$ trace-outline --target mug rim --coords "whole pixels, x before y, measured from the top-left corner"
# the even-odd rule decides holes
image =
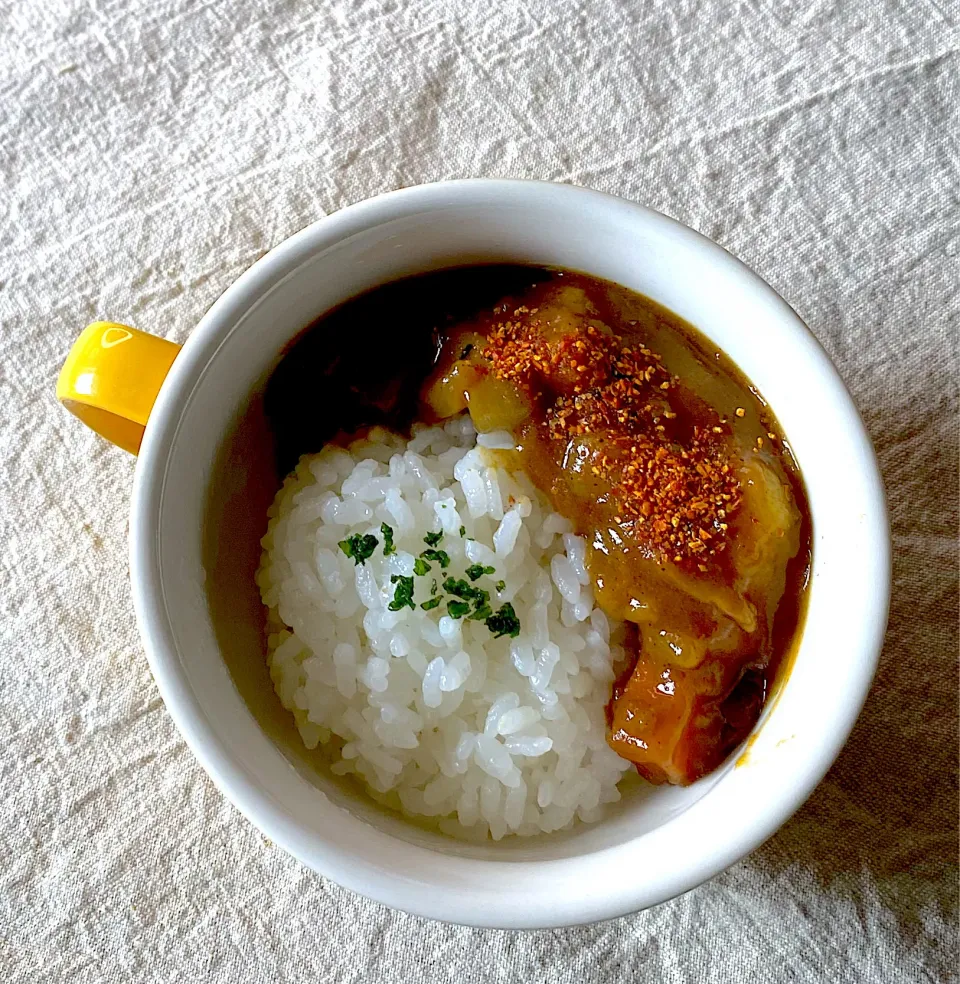
[[[325,216],[298,232],[261,257],[223,292],[191,333],[162,388],[146,429],[135,474],[131,513],[130,564],[133,597],[139,629],[153,674],[170,715],[203,768],[229,800],[269,837],[308,866],[353,891],[417,915],[476,926],[526,928],[567,925],[602,920],[662,902],[698,885],[761,845],[805,801],[840,752],[867,696],[879,657],[890,594],[890,544],[884,493],[872,445],[852,400],[832,362],[801,319],[769,284],[720,246],[681,223],[643,205],[578,186],[510,179],[470,179],[424,185],[385,193]],[[725,843],[649,885],[638,885],[633,891],[590,896],[547,913],[513,914],[506,923],[500,914],[477,912],[475,904],[438,898],[413,899],[403,885],[356,866],[356,859],[337,857],[308,841],[282,806],[265,797],[236,764],[207,720],[180,666],[160,579],[158,514],[166,479],[166,464],[178,435],[181,403],[202,383],[203,372],[242,314],[330,244],[385,223],[395,217],[462,203],[472,197],[510,198],[537,196],[575,199],[607,208],[622,209],[709,253],[712,261],[777,304],[782,329],[803,334],[819,374],[843,407],[842,428],[857,445],[863,459],[864,495],[872,497],[874,555],[867,564],[874,576],[872,622],[865,628],[858,658],[855,690],[820,745],[808,756],[790,794],[771,803]],[[559,865],[594,855],[582,855],[573,859],[528,862],[461,859],[490,873],[501,864],[515,873],[521,864]]]

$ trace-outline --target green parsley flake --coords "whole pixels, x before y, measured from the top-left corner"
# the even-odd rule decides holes
[[[428,561],[434,561],[439,564],[442,569],[446,569],[450,563],[449,555],[443,550],[428,549],[422,552],[420,557]]]
[[[489,599],[489,591],[471,586],[466,580],[449,577],[443,582],[443,590],[465,601],[473,601],[475,608],[479,609],[486,605]]]
[[[337,544],[346,556],[354,560],[355,566],[364,565],[366,560],[372,555],[379,542],[373,535],[355,534]]]
[[[486,620],[486,625],[496,638],[506,635],[514,639],[520,634],[520,623],[513,606],[509,603],[504,603],[497,612],[489,616]]]
[[[400,611],[403,607],[408,607],[412,610],[416,609],[413,600],[413,590],[414,584],[413,577],[398,575],[393,575],[390,582],[396,585],[394,598],[388,605],[389,610],[395,612]]]
[[[470,610],[470,605],[466,602],[461,602],[452,600],[447,602],[447,611],[451,618],[455,619],[459,619],[468,614]]]
[[[506,586],[506,582],[504,580],[500,580],[496,582],[495,588],[498,593],[504,592]]]
[[[437,595],[438,590],[438,584],[436,579],[432,579],[431,596]]]
[[[471,581],[475,581],[483,575],[490,575],[495,573],[495,568],[491,566],[484,566],[477,563],[466,569],[465,574],[469,577]]]
[[[493,610],[488,604],[484,604],[482,607],[478,607],[477,610],[467,617],[471,620],[485,621],[493,615]]]
[[[426,561],[419,557],[415,559],[413,570],[414,574],[418,576],[423,576],[429,572],[432,568]]]
[[[386,556],[396,553],[396,548],[393,541],[393,529],[385,523],[382,523],[380,528],[384,539],[383,555]]]
[[[447,577],[443,584],[444,590],[457,597],[466,600],[470,600],[474,598],[475,594],[475,589],[463,579],[456,580],[451,577]]]
[[[461,538],[465,536],[466,530],[465,526],[461,525],[459,529],[459,534]]]
[[[437,596],[429,599],[420,604],[421,609],[428,611],[434,609],[440,605],[441,601],[441,597]]]
[[[425,535],[423,539],[430,547],[435,547],[440,541],[444,535],[442,530],[437,532],[431,532]]]

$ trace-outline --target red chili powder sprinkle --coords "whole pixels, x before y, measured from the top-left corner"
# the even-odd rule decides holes
[[[594,436],[591,473],[607,481],[618,504],[619,521],[634,524],[649,544],[677,562],[690,558],[702,570],[705,558],[726,549],[727,518],[740,502],[739,482],[723,442],[725,427],[691,427],[682,433],[672,426],[669,435],[665,423],[676,420],[678,408],[671,405],[671,391],[679,381],[671,376],[656,353],[591,325],[581,332],[554,337],[542,331],[538,321],[503,321],[492,330],[483,354],[498,377],[533,391],[555,391],[545,397],[547,430],[551,438],[565,444],[578,437]]]

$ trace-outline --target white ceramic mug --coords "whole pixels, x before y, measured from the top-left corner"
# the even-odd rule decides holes
[[[426,185],[386,194],[325,217],[272,250],[232,285],[203,318],[181,350],[162,347],[143,379],[126,365],[124,389],[150,397],[139,417],[97,397],[117,385],[102,381],[104,352],[119,349],[129,328],[101,324],[88,339],[101,363],[75,361],[60,393],[85,420],[135,451],[142,432],[131,517],[131,570],[138,623],[153,672],[168,709],[196,756],[224,794],[267,836],[312,868],[356,892],[419,915],[478,926],[519,928],[559,926],[603,919],[654,905],[696,886],[759,846],[801,804],[828,769],[849,733],[870,685],[884,633],[890,584],[889,537],[881,479],[867,434],[834,366],[794,312],[768,285],[714,243],[659,213],[619,199],[572,186],[519,181],[477,180]],[[392,816],[309,766],[268,683],[253,574],[271,492],[268,443],[256,397],[288,342],[321,314],[368,289],[403,276],[452,266],[491,261],[562,267],[605,278],[653,298],[695,325],[734,360],[773,408],[803,473],[813,521],[813,560],[808,612],[794,666],[754,729],[747,750],[689,788],[649,787],[619,804],[606,820],[562,834],[481,844],[460,843]],[[117,438],[118,415],[135,425]]]

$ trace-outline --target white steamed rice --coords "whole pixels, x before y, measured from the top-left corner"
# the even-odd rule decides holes
[[[417,428],[409,441],[377,428],[367,439],[302,458],[272,504],[258,583],[270,615],[269,666],[281,702],[292,712],[306,747],[326,746],[337,775],[354,774],[377,800],[411,816],[435,818],[442,831],[458,836],[530,835],[600,818],[603,805],[620,799],[617,784],[630,766],[606,745],[604,707],[609,697],[620,632],[594,603],[585,566],[585,543],[522,474],[506,474],[483,449],[514,446],[508,433],[477,435],[467,415],[435,428]],[[430,611],[420,609],[434,579],[460,578],[473,563],[496,568],[475,585],[489,590],[493,609],[511,601],[522,625],[518,638],[495,638],[483,622],[451,619],[444,603]],[[390,575],[411,575],[426,533],[441,530],[451,564],[415,579],[415,610],[388,611],[395,589]],[[381,542],[365,564],[356,565],[337,546],[352,534],[372,534]],[[397,553],[383,557],[382,522],[392,526]],[[507,584],[499,594],[493,587],[501,578]]]

